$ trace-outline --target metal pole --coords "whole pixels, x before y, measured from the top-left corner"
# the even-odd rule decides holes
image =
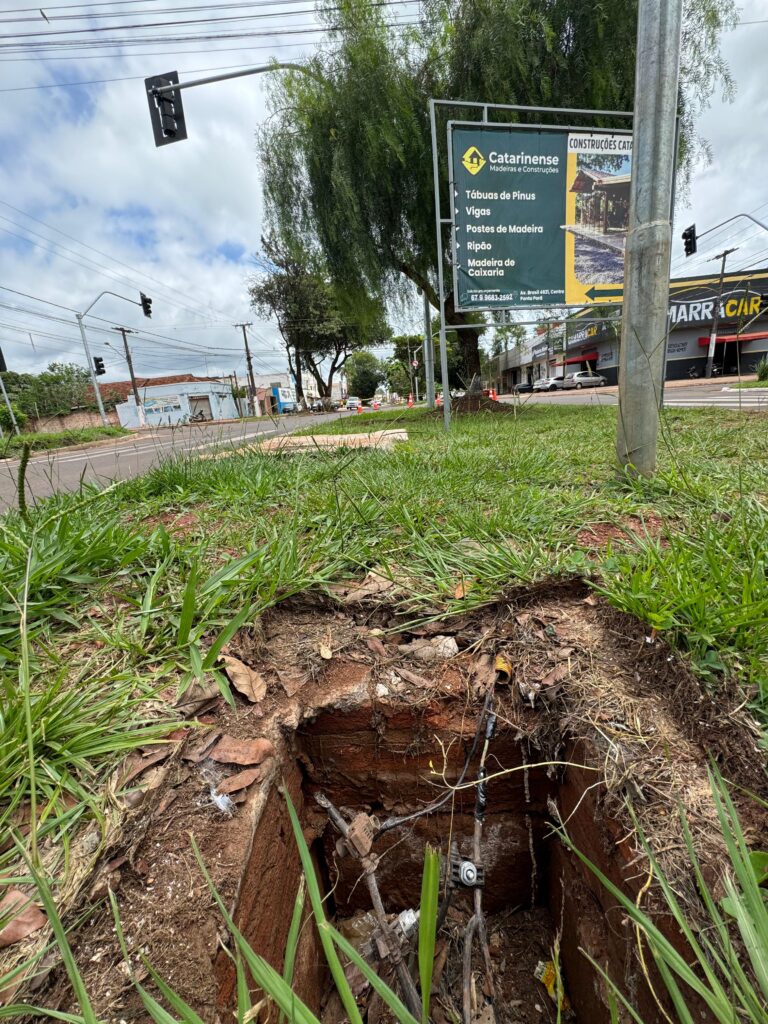
[[[127,340],[127,335],[134,332],[128,329],[121,327],[115,327],[115,331],[121,333],[134,396],[137,409],[138,422],[140,427],[146,426],[146,419],[135,376],[131,353],[129,347]]]
[[[669,289],[668,273],[671,243],[670,216],[680,57],[682,0],[639,0],[636,62],[633,161],[630,200],[630,222],[626,248],[624,302],[620,359],[619,411],[616,448],[619,462],[641,476],[649,476],[655,473]]]
[[[109,421],[106,415],[88,344],[84,327],[83,318],[85,314],[77,313],[75,315],[80,331],[89,371],[96,398],[97,405],[102,423],[105,427],[109,426]]]
[[[710,333],[705,374],[706,378],[712,378],[713,362],[716,348],[718,325],[719,327],[720,310],[726,261],[728,255],[736,250],[732,248],[726,250],[714,257],[714,259],[721,259],[721,268],[718,287],[718,292],[713,317],[712,327]]]
[[[448,367],[445,322],[445,296],[443,266],[443,252],[439,178],[439,160],[438,156],[435,111],[435,101],[430,99],[431,142],[432,148],[434,197],[436,230],[439,310],[440,318],[440,357],[443,394],[444,426],[446,431],[450,431],[451,415],[451,406],[450,391],[448,383]]]
[[[430,304],[425,290],[423,293],[424,313],[424,359],[426,386],[426,395],[427,407],[432,411],[435,406],[434,349],[432,336]]]
[[[20,431],[16,420],[15,415],[2,378],[2,373],[0,373],[0,387],[9,415],[13,429],[17,435],[20,435]]]
[[[233,326],[242,328],[247,364],[247,370],[249,385],[249,400],[251,415],[256,416],[256,389],[252,361],[247,334],[247,330],[252,324],[250,322],[236,324]]]

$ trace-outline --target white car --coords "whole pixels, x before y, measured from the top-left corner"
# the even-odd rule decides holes
[[[548,391],[554,391],[563,387],[563,377],[546,377],[536,380],[533,384],[533,392]]]
[[[563,389],[580,389],[584,387],[605,386],[608,379],[591,371],[579,371],[567,375],[562,384]]]
[[[345,407],[349,411],[357,411],[358,406],[362,404],[360,398],[356,396],[348,396]]]

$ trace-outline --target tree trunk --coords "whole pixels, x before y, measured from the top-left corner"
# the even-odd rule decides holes
[[[463,360],[467,387],[475,375],[480,376],[481,370],[479,343],[482,327],[475,329],[463,329],[456,332],[459,339]],[[464,325],[471,322],[467,314],[457,311],[454,307],[454,297],[452,292],[445,297],[445,317],[447,327],[453,326]]]

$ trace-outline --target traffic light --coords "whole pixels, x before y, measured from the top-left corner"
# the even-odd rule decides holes
[[[103,357],[94,357],[93,359],[95,376],[102,375],[106,372]]]
[[[0,373],[7,373],[7,368],[2,350],[0,348]]]
[[[697,252],[697,240],[695,224],[690,226],[683,231],[682,236],[684,243],[685,256],[687,257]]]
[[[145,317],[151,318],[152,314],[152,302],[153,300],[142,292],[140,292],[140,304]]]
[[[144,80],[148,98],[152,126],[156,147],[187,139],[187,133],[180,91],[176,89],[160,92],[161,88],[179,84],[178,72],[174,71],[160,76],[154,76]]]

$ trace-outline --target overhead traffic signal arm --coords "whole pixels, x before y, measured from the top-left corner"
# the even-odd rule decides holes
[[[274,62],[270,64],[191,81],[179,82],[178,72],[174,71],[158,76],[149,77],[144,80],[149,104],[151,121],[156,147],[187,139],[186,125],[181,98],[181,89],[279,70],[296,70],[325,81],[317,71],[305,65],[290,63]]]

